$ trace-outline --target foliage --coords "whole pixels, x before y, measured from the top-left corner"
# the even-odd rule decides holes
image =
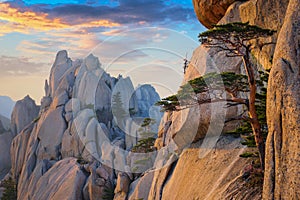
[[[223,101],[227,102],[227,106],[246,105],[248,116],[243,115],[237,116],[229,120],[244,120],[248,122],[247,127],[250,124],[260,156],[262,170],[264,169],[265,151],[264,132],[267,132],[267,127],[261,123],[265,118],[265,95],[266,89],[258,92],[257,87],[263,84],[265,77],[261,77],[262,80],[256,81],[256,74],[257,70],[251,57],[251,51],[254,47],[250,41],[254,39],[258,39],[262,37],[268,37],[273,35],[275,31],[254,26],[244,23],[239,22],[221,25],[217,25],[212,29],[199,34],[199,39],[204,47],[216,48],[217,50],[225,52],[227,57],[241,57],[245,68],[246,76],[227,72],[221,74],[220,76],[216,73],[210,73],[191,81],[180,89],[177,95],[166,98],[156,104],[163,107],[163,110],[168,110],[172,111],[182,109],[199,104],[217,102]],[[238,92],[249,92],[248,98],[241,98],[237,96]],[[232,97],[230,98],[224,97],[225,95],[222,91],[222,87]],[[219,94],[217,92],[213,98],[208,91],[219,90]],[[264,43],[260,45],[266,45],[271,43]]]
[[[187,84],[181,86],[177,94],[167,97],[156,103],[158,105],[162,107],[164,111],[172,111],[179,110],[186,106],[195,105],[201,103],[208,103],[214,100],[212,99],[198,99],[199,94],[204,94],[210,91],[215,91],[220,90],[218,91],[223,92],[224,88],[228,93],[244,92],[248,92],[249,88],[246,75],[238,74],[231,72],[224,72],[220,74],[214,72],[205,74],[205,75],[189,81]],[[218,97],[216,97],[215,100],[222,100]],[[227,99],[222,99],[225,101]]]
[[[152,137],[148,137],[150,138],[143,139],[139,141],[138,142],[132,149],[131,151],[137,153],[146,153],[151,152],[155,150],[154,145],[156,139]]]
[[[5,189],[3,193],[3,195],[1,199],[2,200],[17,200],[17,186],[15,182],[12,178],[10,178],[8,179],[3,181],[2,185]]]
[[[156,120],[151,118],[145,118],[143,121],[142,125],[141,123],[141,128],[138,130],[141,132],[140,134],[142,138],[143,139],[139,140],[137,144],[133,147],[131,151],[133,152],[140,153],[146,153],[151,152],[155,150],[154,145],[156,138],[155,139],[156,133],[151,131],[151,126],[156,123]]]
[[[114,194],[115,196],[114,191],[114,187],[112,183],[109,183],[109,186],[107,185],[104,186],[103,195],[102,194],[102,199],[107,200],[113,200],[114,198]]]
[[[122,93],[118,92],[111,98],[113,98],[112,101],[112,112],[116,119],[118,124],[121,125],[122,123],[122,122],[126,116],[126,112],[123,107],[123,103],[122,101],[121,94]]]
[[[255,157],[258,156],[254,153],[250,152],[246,152],[242,154],[241,153],[240,157],[245,158],[251,157]]]
[[[238,22],[234,22],[236,23],[232,23],[220,25],[215,25],[214,28],[199,34],[199,40],[202,44],[212,46],[221,45],[225,44],[224,41],[231,47],[235,46],[234,44],[236,43],[245,44],[247,41],[264,37],[272,36],[276,31],[267,29],[264,29],[257,26],[251,25],[249,25],[249,22],[244,23]],[[228,50],[231,48],[227,48],[223,50]]]
[[[258,91],[256,94],[256,100],[255,104],[259,122],[261,125],[261,131],[264,139],[265,141],[268,133],[266,114],[266,99],[267,91],[266,86],[268,82],[269,74],[269,72],[259,71],[259,79],[256,80],[258,87]],[[255,140],[250,122],[246,121],[244,121],[241,125],[240,127],[233,131],[227,132],[227,134],[238,135],[246,135],[245,140],[246,141],[242,142],[243,145],[247,145],[249,147],[257,147]]]

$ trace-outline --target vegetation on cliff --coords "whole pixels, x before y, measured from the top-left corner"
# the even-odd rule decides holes
[[[273,35],[274,31],[243,23],[238,22],[222,25],[217,25],[212,29],[200,34],[199,37],[201,42],[205,47],[216,48],[220,51],[225,51],[228,58],[229,57],[242,57],[246,75],[238,74],[230,72],[224,72],[220,74],[214,73],[210,73],[190,81],[185,85],[182,86],[177,95],[169,96],[156,104],[163,107],[163,110],[168,110],[172,111],[182,109],[199,104],[226,101],[228,107],[240,105],[244,105],[247,109],[247,116],[244,113],[229,120],[243,120],[249,122],[240,128],[247,130],[251,127],[259,153],[260,161],[264,170],[265,150],[264,132],[266,131],[265,120],[265,97],[266,93],[263,82],[267,79],[267,75],[263,71],[257,81],[259,74],[255,65],[251,59],[251,51],[254,47],[252,40]],[[239,92],[248,92],[249,95],[245,98],[239,96]],[[227,97],[224,93],[223,88],[230,97]],[[258,92],[258,87],[262,88],[259,94]],[[213,93],[208,91],[218,91]],[[266,43],[262,45],[268,45]]]

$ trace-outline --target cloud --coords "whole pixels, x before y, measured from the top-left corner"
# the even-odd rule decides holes
[[[0,26],[1,24],[0,36],[8,33],[15,32],[19,32],[27,34],[30,33],[30,30],[41,31],[45,31],[67,29],[79,29],[83,28],[104,27],[110,28],[113,27],[117,27],[121,25],[110,21],[106,19],[96,19],[86,20],[79,22],[75,25],[67,21],[63,21],[63,19],[58,17],[50,17],[48,13],[42,12],[38,12],[22,10],[18,8],[13,7],[8,3],[0,3]]]
[[[22,57],[2,56],[0,56],[0,64],[1,62],[0,71],[1,69],[0,77],[23,76],[37,75],[44,74],[48,73],[49,67],[50,66],[45,63],[38,63],[32,62],[31,63],[30,58]]]
[[[111,7],[104,5],[98,6],[69,4],[57,6],[50,9],[46,8],[44,11],[48,13],[52,16],[58,16],[66,20],[70,21],[74,24],[78,23],[82,20],[99,19],[107,19],[114,22],[121,24],[145,23],[149,22],[152,23],[163,24],[169,21],[175,21],[186,22],[190,17],[190,13],[193,13],[193,9],[183,7],[179,4],[167,5],[163,1],[151,0],[119,0],[119,5]]]

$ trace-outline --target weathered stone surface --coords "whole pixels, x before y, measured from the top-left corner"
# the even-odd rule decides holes
[[[129,200],[144,199],[148,199],[149,191],[149,186],[151,186],[154,174],[154,171],[151,171],[151,172],[144,174],[145,175],[136,180],[131,184],[129,189],[128,198]]]
[[[300,14],[299,0],[290,0],[288,5],[287,12],[283,25],[279,34],[273,61],[273,65],[270,76],[268,88],[267,103],[267,115],[269,131],[266,146],[266,161],[263,199],[299,199],[300,195],[300,173],[299,169],[300,157],[300,139],[299,135],[300,129],[300,81],[300,63],[299,59],[300,51],[300,37],[299,33],[300,25]]]
[[[82,189],[84,185],[86,178],[85,174],[81,171],[80,167],[77,162],[77,159],[73,158],[67,158],[56,163],[44,174],[41,177],[37,182],[35,191],[33,191],[31,199],[47,199],[51,200],[64,199],[71,200],[78,199],[82,199]]]
[[[66,123],[62,115],[63,115],[63,109],[64,108],[60,107],[52,111],[50,110],[46,114],[45,118],[43,119],[41,124],[38,130],[37,136],[39,141],[39,145],[37,151],[37,156],[39,160],[48,159],[57,159],[60,155],[60,149],[62,141],[63,134],[65,131],[67,127],[66,128]]]
[[[194,9],[199,21],[207,28],[212,28],[214,24],[215,26],[219,21],[224,15],[227,9],[232,3],[236,1],[237,0],[193,0]]]
[[[10,120],[7,118],[1,115],[0,116],[0,134],[1,134],[8,131],[10,128]]]
[[[11,122],[11,131],[14,136],[18,134],[26,126],[36,118],[37,118],[39,112],[39,108],[40,107],[36,106],[35,101],[28,96],[27,95],[24,99],[17,101],[12,113]]]
[[[195,50],[194,51],[189,65],[186,70],[183,83],[187,83],[188,81],[196,78],[202,75],[212,72],[224,72],[226,71],[231,72],[240,73],[242,68],[242,61],[240,58],[236,57],[227,57],[225,52],[221,51],[216,50],[218,49],[212,48],[207,48],[201,45]]]
[[[283,23],[283,19],[285,15],[287,4],[288,6],[288,0],[267,0],[269,1],[261,0],[252,0],[243,2],[238,1],[232,4],[228,9],[225,15],[217,24],[222,24],[236,22],[248,22],[252,25],[255,25],[273,30],[279,31]],[[256,57],[257,61],[263,68],[268,69],[272,68],[272,61],[276,42],[278,34],[275,33],[272,37],[264,39],[260,39],[260,42],[255,44],[255,47],[252,53]],[[264,43],[270,43],[267,45],[260,45]]]
[[[107,198],[109,192],[108,190],[113,193],[113,191],[111,181],[108,176],[108,172],[103,168],[101,167],[97,167],[99,162],[95,162],[90,165],[89,164],[88,171],[90,172],[90,176],[89,176],[85,185],[83,189],[83,196],[85,200],[103,200]],[[106,177],[102,177],[103,174]],[[101,172],[100,174],[98,173]]]
[[[148,84],[144,84],[137,88],[135,92],[136,98],[137,98],[138,108],[136,115],[136,116],[141,117],[149,117],[153,118],[159,122],[161,117],[160,116],[162,115],[154,116],[158,114],[151,112],[154,111],[155,113],[153,106],[156,102],[160,100],[160,96],[159,95],[156,91],[154,87]]]
[[[10,132],[6,132],[2,134],[0,134],[0,180],[8,173],[11,167],[11,163],[10,148],[11,143],[13,138]]]
[[[53,97],[54,97],[55,92],[61,80],[65,73],[72,65],[72,61],[68,56],[67,51],[63,50],[64,51],[60,51],[57,53],[55,61],[51,69],[49,80],[50,90],[50,96]]]
[[[9,119],[11,118],[11,114],[15,105],[15,103],[10,97],[6,96],[0,96],[0,115],[1,115]]]
[[[98,86],[96,90],[95,97],[95,108],[98,120],[98,121],[107,125],[113,118],[111,108],[111,97],[112,95],[111,86],[108,81],[106,77],[105,79],[105,73],[104,73],[98,83]]]
[[[39,142],[37,138],[38,129],[42,123],[42,121],[43,120],[39,120],[37,124],[36,123],[32,130],[27,144],[23,165],[22,168],[21,173],[19,176],[19,180],[17,189],[18,193],[18,199],[27,199],[29,188],[29,184],[32,175],[37,165],[37,159],[36,152]],[[43,119],[44,116],[42,114],[41,119]],[[17,174],[16,177],[18,176]]]
[[[197,144],[194,148],[187,149],[181,154],[177,164],[172,175],[163,188],[161,196],[162,199],[214,199],[224,199],[227,193],[226,189],[228,184],[236,179],[240,175],[240,171],[247,162],[247,160],[239,157],[245,150],[240,143],[240,139],[236,139],[229,137],[222,137],[216,145],[205,157],[201,158],[200,155],[201,144]],[[237,197],[243,193],[242,189],[233,197]]]
[[[14,180],[18,180],[21,173],[22,168],[24,164],[25,160],[26,151],[29,139],[29,138],[34,127],[34,123],[31,123],[20,132],[13,140],[10,148],[11,162],[12,165],[11,170],[12,176]]]
[[[119,172],[118,174],[116,187],[114,192],[115,194],[114,200],[126,200],[127,198],[127,194],[129,190],[129,188],[131,181],[127,174],[125,173]]]

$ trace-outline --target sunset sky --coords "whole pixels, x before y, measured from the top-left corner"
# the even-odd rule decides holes
[[[102,0],[98,1],[90,0],[52,0],[48,1],[40,0],[28,0],[6,1],[0,0],[0,95],[5,95],[17,100],[28,94],[34,98],[38,104],[43,95],[44,81],[48,76],[57,51],[66,49],[73,60],[86,57],[90,52],[99,57],[102,66],[112,75],[116,76],[120,73],[124,76],[131,76],[135,85],[143,83],[153,83],[162,96],[174,92],[182,80],[182,60],[186,55],[190,57],[194,49],[198,46],[197,35],[204,29],[198,21],[193,11],[192,0],[183,1],[177,0]]]

